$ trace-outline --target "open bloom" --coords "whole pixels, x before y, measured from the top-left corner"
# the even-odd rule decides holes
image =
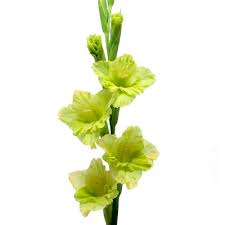
[[[116,198],[118,194],[116,181],[113,178],[110,171],[106,171],[101,159],[94,159],[87,170],[74,172],[69,175],[69,178],[72,184],[76,191],[74,198],[80,203],[80,209],[83,216],[87,216],[91,211],[103,209],[107,206],[111,204],[114,198]]]
[[[76,91],[74,94],[72,104],[62,109],[59,113],[59,118],[72,129],[74,135],[78,137],[83,143],[89,145],[93,148],[95,147],[95,141],[99,138],[101,130],[106,125],[106,121],[109,119],[111,112],[110,106],[112,102],[112,95],[108,90],[103,90],[94,95],[93,95],[88,92],[80,91]]]
[[[133,59],[131,55],[123,55],[115,60],[107,62],[105,61],[101,61],[94,63],[93,68],[94,72],[96,73],[99,78],[99,80],[103,87],[116,94],[116,98],[114,102],[113,101],[113,106],[117,108],[127,105],[132,102],[135,97],[144,91],[144,89],[148,87],[154,83],[155,77],[153,73],[148,69],[144,67],[138,67]]]
[[[98,140],[97,144],[106,151],[104,155],[103,154],[103,158],[109,165],[111,170],[114,177],[118,183],[126,184],[129,189],[135,187],[142,174],[142,171],[146,171],[150,169],[153,165],[153,161],[157,159],[159,153],[156,149],[155,146],[145,140],[142,136],[141,130],[137,127],[129,127],[122,135],[122,137],[118,138],[114,135],[106,135]]]

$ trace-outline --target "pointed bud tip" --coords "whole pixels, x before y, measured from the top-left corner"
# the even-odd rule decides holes
[[[124,19],[122,14],[120,13],[116,13],[112,15],[112,24],[122,25],[120,24],[122,24]]]

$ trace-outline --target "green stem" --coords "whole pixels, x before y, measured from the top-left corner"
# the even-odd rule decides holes
[[[115,134],[115,132],[116,126],[118,121],[119,113],[120,108],[116,108],[112,106],[111,105],[112,113],[110,117],[110,128],[111,134]]]
[[[110,43],[109,36],[110,38],[109,33],[107,30],[107,33],[105,33],[106,49],[107,51],[107,56],[109,56],[109,48],[110,50],[109,45]],[[108,59],[109,61],[109,58]]]
[[[119,201],[120,195],[122,191],[122,184],[118,184],[117,187],[117,189],[119,193],[117,197],[113,200],[112,207],[112,211],[111,224],[109,225],[117,225],[118,217],[119,205]],[[120,108],[116,108],[112,106],[111,109],[112,109],[112,113],[110,119],[110,130],[111,134],[115,134],[115,132],[116,126],[118,121],[119,113]]]
[[[106,121],[104,128],[102,128],[100,132],[100,136],[102,137],[107,134],[109,134],[109,131],[108,124]]]
[[[120,195],[122,191],[122,184],[117,184],[117,189],[119,193],[118,195],[113,201],[112,205],[107,206],[103,211],[104,213],[105,220],[107,225],[117,225],[118,217],[119,205],[119,201]],[[112,113],[109,120],[110,126],[110,132],[112,135],[115,134],[116,126],[118,121],[119,113],[120,108],[116,108],[112,106],[111,105]],[[106,33],[105,34],[106,47],[107,51],[108,61],[113,60],[115,60],[110,58],[110,38],[111,20],[111,11],[112,9],[110,7],[109,12],[110,16],[109,17],[108,24],[108,28]],[[109,222],[110,220],[111,222],[111,223]],[[111,212],[111,216],[110,214]]]
[[[111,225],[117,225],[118,217],[119,205],[119,201],[120,195],[122,191],[122,184],[118,184],[117,187],[117,189],[119,192],[118,196],[113,200],[112,209],[112,216]]]

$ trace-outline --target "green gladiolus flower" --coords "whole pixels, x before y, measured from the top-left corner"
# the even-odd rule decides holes
[[[141,130],[137,127],[129,127],[122,135],[122,137],[118,138],[114,135],[106,135],[97,141],[98,145],[105,150],[105,155],[104,153],[103,158],[109,165],[113,175],[118,183],[126,184],[129,189],[135,187],[143,172],[149,170],[153,165],[153,161],[157,159],[159,153],[154,146],[145,140],[142,135]]]
[[[103,209],[107,206],[111,204],[114,198],[116,198],[118,194],[116,181],[113,178],[110,171],[106,171],[101,159],[93,159],[88,169],[84,171],[78,171],[74,172],[69,175],[69,179],[76,191],[74,198],[80,203],[80,209],[83,216],[87,216],[92,211]]]
[[[74,135],[78,137],[84,144],[89,145],[93,148],[96,148],[95,144],[100,135],[102,130],[106,125],[111,113],[111,109],[110,106],[113,100],[110,92],[106,90],[103,90],[95,95],[93,95],[88,92],[80,91],[76,91],[74,94],[72,104],[62,109],[59,113],[59,118],[67,125],[72,129]]]
[[[98,62],[93,65],[93,69],[99,78],[100,82],[104,88],[116,94],[116,98],[114,102],[113,101],[113,106],[117,108],[127,105],[132,102],[135,97],[143,92],[145,88],[146,88],[153,84],[155,80],[154,74],[148,69],[144,67],[138,67],[133,59],[131,55],[124,55],[113,61],[108,61],[110,62],[102,61]]]

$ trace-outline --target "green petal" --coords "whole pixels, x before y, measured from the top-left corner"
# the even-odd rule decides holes
[[[95,141],[99,138],[101,129],[104,128],[106,121],[110,118],[111,110],[110,106],[113,100],[113,94],[106,90],[103,90],[95,95],[90,94],[92,93],[81,91],[77,91],[74,93],[73,100],[72,104],[62,109],[59,113],[59,118],[67,125],[72,129],[74,135],[78,137],[83,143],[89,145],[93,148],[95,147]]]
[[[111,150],[116,140],[117,139],[115,135],[107,135],[109,134],[106,135],[102,138],[97,141],[98,144],[102,149],[107,150],[108,148],[108,150],[110,149]]]
[[[138,171],[130,172],[122,170],[112,170],[112,173],[113,175],[116,179],[118,183],[126,184],[127,188],[130,189],[135,188],[137,186],[138,182],[142,175],[142,172]]]
[[[130,127],[123,133],[122,137],[118,138],[114,135],[106,135],[97,141],[98,145],[105,150],[105,155],[104,153],[103,158],[109,165],[111,170],[114,177],[119,183],[126,184],[128,188],[135,187],[137,183],[140,178],[143,171],[147,171],[151,168],[153,164],[153,160],[155,160],[153,153],[154,153],[153,148],[150,148],[150,143],[146,142],[142,135],[141,130],[137,127]]]
[[[88,216],[88,214],[92,211],[101,210],[112,203],[113,199],[117,197],[118,193],[118,192],[116,189],[108,191],[108,193],[103,196],[97,197],[94,194],[87,190],[85,187],[78,190],[75,195],[75,199],[79,202],[80,202],[80,209],[83,216]]]
[[[125,106],[131,103],[134,99],[134,97],[129,95],[126,93],[120,92],[122,91],[117,91],[118,94],[116,99],[115,100],[113,104],[114,107],[118,108],[122,106]]]
[[[115,60],[107,62],[103,61],[98,62],[93,65],[93,69],[96,74],[99,78],[99,80],[103,87],[111,92],[115,93],[116,98],[112,105],[115,107],[121,107],[130,104],[137,95],[141,94],[144,90],[146,88],[153,84],[155,80],[154,74],[148,69],[144,67],[138,67],[135,62],[131,55],[123,55]]]
[[[77,172],[73,172],[69,174],[69,179],[74,188],[74,189],[78,189],[84,186],[85,186],[85,176],[86,172],[84,171],[75,171]]]
[[[159,153],[155,146],[149,142],[145,140],[145,150],[144,148],[145,153],[149,160],[156,160],[158,158],[159,154]]]
[[[117,184],[116,180],[112,176],[111,171],[106,171],[101,159],[93,159],[89,167],[86,171],[80,171],[74,172],[70,174],[70,180],[75,189],[77,190],[74,196],[76,200],[80,203],[80,208],[82,215],[86,216],[92,211],[103,209],[107,206],[112,203],[113,199],[117,197],[118,193],[117,188]]]

